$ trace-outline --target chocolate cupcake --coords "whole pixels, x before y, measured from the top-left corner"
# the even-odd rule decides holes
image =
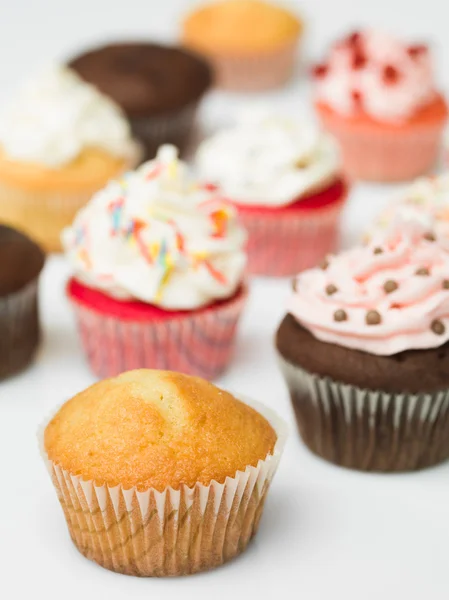
[[[6,226],[0,225],[0,380],[24,368],[31,361],[38,344],[40,331],[38,318],[37,299],[38,278],[44,264],[44,254],[36,244],[19,232]]]
[[[188,142],[195,118],[199,102],[212,83],[212,71],[208,64],[191,52],[174,47],[142,42],[143,43],[117,43],[93,49],[73,59],[69,64],[82,78],[94,85],[120,105],[128,117],[134,134],[145,145],[147,157],[152,159],[159,145],[172,142],[182,150]]]
[[[435,235],[419,224],[403,223],[392,228],[365,247],[358,247],[326,261],[321,267],[304,272],[296,279],[294,292],[289,303],[289,312],[278,329],[276,341],[281,367],[289,388],[301,436],[308,447],[322,458],[343,466],[369,471],[406,471],[420,469],[439,463],[449,457],[449,256]]]

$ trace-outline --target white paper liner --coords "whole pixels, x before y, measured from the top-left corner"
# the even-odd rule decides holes
[[[243,471],[238,471],[233,478],[228,477],[224,483],[213,481],[207,486],[197,483],[192,489],[182,485],[178,491],[169,487],[162,492],[152,489],[140,493],[136,488],[124,489],[120,486],[110,487],[106,485],[98,486],[92,481],[83,481],[81,477],[69,473],[48,459],[43,444],[45,429],[51,417],[39,429],[38,435],[41,452],[59,497],[73,542],[83,555],[104,567],[120,573],[139,576],[169,576],[190,574],[216,567],[242,552],[257,530],[266,495],[282,454],[288,432],[286,423],[271,409],[255,401],[245,398],[241,400],[254,408],[267,419],[275,430],[278,438],[273,453],[255,467],[249,466]]]
[[[325,459],[342,466],[370,471],[410,471],[434,465],[449,458],[449,389],[429,394],[390,393],[364,389],[310,373],[284,359],[278,352],[280,368],[287,382],[301,435],[307,446],[315,453]]]

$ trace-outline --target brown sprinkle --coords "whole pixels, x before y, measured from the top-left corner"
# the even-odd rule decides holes
[[[446,280],[443,280],[443,284],[442,285],[443,289],[444,289],[448,290],[449,288],[449,281],[448,279],[444,279]]]
[[[441,320],[436,319],[432,322],[431,326],[431,330],[437,335],[443,335],[445,332],[445,326]]]
[[[382,320],[381,316],[379,312],[375,310],[369,310],[366,315],[366,321],[367,325],[376,325],[380,324]]]
[[[436,236],[431,232],[429,232],[423,235],[424,239],[430,242],[435,242],[436,240]]]
[[[326,294],[330,296],[334,294],[338,291],[338,289],[334,284],[330,284],[326,286]]]
[[[420,267],[422,268],[418,268],[415,272],[416,275],[421,276],[429,276],[430,274],[430,273],[429,269],[425,267]]]
[[[380,247],[375,247],[373,251],[374,254],[377,255],[381,254],[385,251]]]
[[[387,280],[384,284],[383,288],[386,293],[389,294],[397,290],[399,286],[398,285],[396,281],[392,280]]]
[[[319,265],[322,270],[326,270],[329,266],[329,261],[325,258]]]
[[[337,322],[342,322],[347,320],[347,314],[343,309],[339,309],[334,312],[334,320]]]

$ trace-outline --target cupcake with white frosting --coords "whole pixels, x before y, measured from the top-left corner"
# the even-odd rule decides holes
[[[337,242],[339,217],[346,197],[347,187],[339,172],[339,155],[334,141],[306,121],[272,114],[264,109],[255,108],[246,112],[236,124],[220,131],[201,144],[196,157],[196,164],[201,178],[217,188],[238,210],[241,218],[249,233],[249,272],[256,274],[282,276],[292,275],[316,263],[327,253],[334,250]]]
[[[214,192],[200,185],[183,162],[178,160],[176,147],[162,146],[155,160],[144,164],[137,171],[128,173],[120,180],[111,182],[77,215],[72,225],[63,232],[63,244],[74,274],[68,285],[68,295],[75,309],[83,343],[93,371],[100,377],[112,376],[125,370],[136,368],[160,368],[196,374],[210,378],[217,376],[227,365],[231,356],[238,320],[246,298],[246,290],[243,280],[246,263],[245,247],[246,235],[238,221],[235,209]]]
[[[305,271],[296,278],[294,289],[288,301],[288,312],[277,332],[276,342],[281,368],[287,382],[301,435],[306,445],[319,456],[339,465],[369,471],[405,471],[425,468],[449,458],[449,373],[447,367],[449,355],[449,254],[436,231],[414,219],[404,221],[399,219],[367,244],[328,258],[321,267]]]
[[[93,87],[85,83],[72,71],[64,67],[55,66],[44,71],[26,83],[0,115],[0,214],[2,221],[25,231],[49,251],[60,251],[60,231],[72,221],[77,211],[110,179],[116,177],[137,163],[140,152],[138,145],[132,139],[128,122],[119,107]]]
[[[425,44],[410,44],[381,31],[367,29],[352,33],[332,46],[325,60],[314,68],[315,102],[317,112],[324,127],[338,139],[342,150],[342,158],[345,171],[352,178],[376,181],[398,181],[410,179],[424,174],[434,167],[440,150],[442,136],[448,112],[446,101],[438,89],[433,70],[433,63],[430,50]]]
[[[365,238],[368,241],[386,230],[397,219],[415,220],[424,225],[435,230],[441,242],[449,249],[449,174],[445,173],[438,176],[420,178],[397,193],[385,209],[379,214],[374,223],[367,232]]]

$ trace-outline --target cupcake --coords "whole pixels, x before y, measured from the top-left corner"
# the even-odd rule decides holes
[[[139,152],[130,135],[128,123],[120,110],[114,103],[77,77],[75,73],[63,67],[54,67],[43,72],[25,85],[14,100],[0,115],[0,220],[25,232],[49,251],[60,251],[60,233],[72,220],[77,211],[89,200],[93,193],[102,188],[110,178],[116,177],[136,162]]]
[[[302,273],[295,281],[295,289],[288,303],[288,311],[277,332],[276,342],[281,368],[287,382],[301,435],[306,445],[319,456],[338,465],[368,471],[411,471],[435,465],[449,457],[449,372],[447,368],[449,353],[449,254],[436,235],[416,222],[397,223],[382,236],[377,237],[369,244],[329,258],[322,266]]]
[[[246,236],[236,218],[235,210],[215,193],[200,186],[183,163],[177,160],[177,150],[172,146],[162,146],[155,160],[147,163],[121,180],[112,182],[91,201],[77,216],[72,226],[63,232],[63,243],[74,274],[68,285],[68,295],[75,310],[83,345],[93,371],[100,377],[113,376],[125,370],[145,367],[166,368],[213,378],[223,371],[231,358],[237,324],[247,296],[246,286],[243,281],[246,259],[244,248]]]
[[[367,241],[386,230],[397,219],[409,219],[419,221],[429,229],[435,229],[441,244],[445,245],[449,251],[449,174],[445,173],[437,177],[424,177],[417,180],[398,193],[381,213],[365,235]]]
[[[447,114],[446,101],[436,88],[429,49],[424,45],[409,45],[378,31],[368,29],[354,33],[333,46],[325,62],[314,68],[316,110],[323,124],[338,140],[341,146],[345,171],[350,177],[375,181],[398,181],[410,179],[423,174],[434,166],[438,156]]]
[[[31,361],[38,346],[40,335],[37,300],[39,275],[44,265],[44,254],[37,245],[21,233],[4,225],[0,225],[0,379],[5,378],[25,368]]]
[[[347,186],[339,171],[339,160],[336,146],[332,140],[307,122],[272,114],[253,108],[235,125],[220,131],[202,144],[198,151],[196,161],[201,178],[218,188],[223,195],[237,207],[242,221],[249,233],[248,251],[250,272],[258,275],[290,276],[315,264],[328,253],[335,250],[338,238],[339,221],[347,193]]]
[[[124,574],[147,577],[185,575],[214,568],[242,553],[257,531],[267,493],[281,456],[286,434],[284,425],[276,415],[259,404],[254,408],[202,379],[168,371],[137,370],[125,373],[116,378],[100,382],[65,403],[46,427],[43,436],[43,453],[64,512],[72,541],[80,552],[103,567]]]
[[[221,0],[196,9],[185,18],[182,28],[182,43],[209,58],[216,69],[216,81],[219,86],[230,90],[241,91],[258,91],[281,87],[291,78],[294,68],[297,48],[303,27],[302,23],[296,15],[279,6],[259,0]]]
[[[119,43],[96,48],[73,59],[69,64],[83,79],[94,85],[120,105],[130,121],[133,133],[144,145],[147,158],[153,158],[160,144],[169,143],[174,144],[183,151],[189,141],[200,101],[212,83],[212,72],[207,62],[192,53],[177,47],[163,46],[150,43],[136,43]]]

